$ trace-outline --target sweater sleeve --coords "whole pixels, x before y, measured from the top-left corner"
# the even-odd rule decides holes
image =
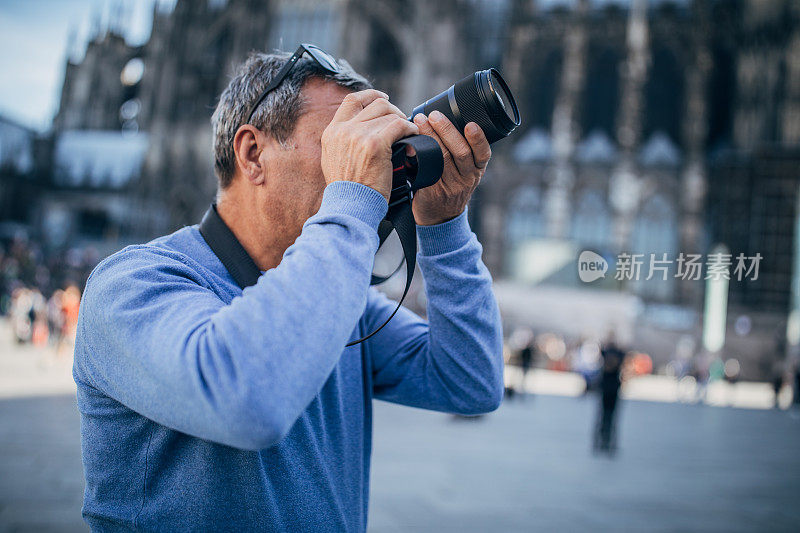
[[[365,308],[374,254],[378,246],[377,227],[388,207],[381,194],[361,184],[338,182],[326,187],[319,212],[307,220],[298,239],[286,252],[280,264],[262,275],[257,283],[227,304],[211,289],[200,268],[184,255],[147,245],[129,248],[100,263],[89,279],[80,312],[76,356],[76,375],[86,376],[86,382],[135,411],[163,425],[194,436],[243,449],[262,449],[279,441],[322,388]]]
[[[418,260],[424,277],[427,299],[428,323],[406,308],[401,308],[384,329],[367,341],[373,368],[373,387],[376,398],[422,408],[465,414],[477,414],[495,410],[503,399],[502,329],[499,312],[491,287],[492,279],[480,258],[482,249],[474,234],[470,231],[465,212],[457,218],[439,225],[418,227],[420,250]],[[368,299],[367,314],[370,330],[379,325],[391,314],[397,304],[373,289]]]

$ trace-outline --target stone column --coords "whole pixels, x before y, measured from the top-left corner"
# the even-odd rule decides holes
[[[649,44],[646,0],[633,0],[630,10],[627,31],[627,57],[623,67],[622,78],[622,90],[619,115],[617,121],[617,138],[620,149],[620,160],[612,172],[610,187],[610,200],[615,213],[614,226],[614,242],[617,250],[624,250],[630,247],[630,237],[636,212],[641,199],[641,179],[635,156],[640,141],[643,118],[643,87],[646,80],[649,58]]]
[[[504,52],[503,65],[503,77],[513,89],[520,91],[520,95],[531,90],[526,75],[532,48],[535,46],[536,33],[532,21],[537,11],[537,4],[535,0],[513,0],[511,5],[508,32],[508,44]]]
[[[548,236],[552,238],[564,238],[568,234],[571,211],[570,198],[575,173],[572,158],[578,134],[577,116],[581,95],[585,85],[587,54],[587,41],[586,20],[589,8],[588,0],[581,0],[574,13],[573,23],[565,35],[565,57],[559,85],[559,89],[554,108],[551,130],[554,160],[545,200],[545,213]]]
[[[706,3],[696,3],[693,7],[693,17],[695,24],[692,30],[692,45],[690,52],[695,57],[687,72],[685,115],[683,121],[683,133],[687,156],[681,177],[681,205],[682,215],[680,223],[680,251],[686,253],[703,253],[703,216],[707,187],[707,171],[705,159],[708,117],[707,94],[708,79],[712,63],[712,55],[709,50],[708,39],[710,29]],[[679,296],[684,301],[699,304],[702,296],[702,285],[690,282],[684,282],[679,285]]]
[[[361,27],[355,22],[359,36],[342,38],[344,56],[351,57],[351,51],[358,40],[369,42],[369,31],[385,31],[396,43],[403,58],[402,71],[399,76],[400,84],[398,95],[391,95],[394,102],[402,109],[408,111],[458,80],[466,74],[466,63],[465,46],[452,46],[464,40],[464,27],[472,9],[465,0],[441,0],[434,2],[427,0],[413,0],[403,4],[386,0],[349,0],[346,9],[347,22],[342,26],[345,33],[350,32],[351,21],[361,20]],[[360,58],[366,62],[368,54]],[[356,68],[365,64],[356,62]]]
[[[505,256],[505,233],[507,221],[507,211],[502,203],[495,201],[496,202],[486,203],[482,208],[481,219],[481,232],[483,233],[481,243],[483,247],[483,259],[488,269],[496,279],[506,276],[505,267],[506,263]]]
[[[793,30],[786,46],[785,69],[784,102],[781,111],[780,124],[781,128],[780,142],[785,145],[800,145],[800,3],[794,2],[791,6],[791,16]]]

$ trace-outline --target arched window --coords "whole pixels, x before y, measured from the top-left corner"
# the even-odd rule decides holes
[[[682,67],[672,51],[665,47],[656,46],[652,54],[652,67],[645,88],[645,96],[646,100],[643,138],[647,139],[655,132],[661,130],[666,132],[674,143],[679,145],[682,137],[680,127],[683,116],[684,96],[684,81]]]
[[[719,45],[713,49],[712,69],[706,95],[709,107],[708,120],[708,134],[707,145],[710,151],[726,145],[730,142],[732,129],[734,92],[736,87],[736,72],[733,54],[727,49]]]
[[[543,62],[528,70],[527,74],[528,80],[527,97],[524,108],[525,124],[531,127],[537,127],[549,130],[551,126],[553,111],[555,102],[559,76],[562,68],[563,58],[563,53],[561,49],[556,49],[549,52]]]
[[[512,249],[530,239],[544,236],[544,228],[543,209],[540,190],[536,187],[529,185],[523,185],[515,191],[509,205],[507,227],[507,245]]]
[[[673,294],[674,280],[674,264],[678,251],[677,219],[674,206],[663,195],[657,194],[648,199],[642,206],[636,221],[632,237],[632,254],[643,254],[642,261],[641,274],[638,282],[634,281],[631,285],[634,291],[641,295],[662,299],[667,299]],[[667,279],[663,279],[663,273],[659,270],[654,270],[652,279],[646,280],[650,270],[651,254],[655,254],[653,259],[657,262],[663,259],[663,254],[667,254],[667,259],[671,264],[656,263],[656,266],[668,266]]]
[[[340,20],[333,6],[311,0],[295,0],[289,1],[283,0],[277,3],[274,27],[276,31],[270,32],[267,49],[279,49],[293,51],[301,42],[312,42],[329,52],[335,55]]]
[[[585,89],[583,93],[582,122],[582,131],[589,132],[597,130],[602,131],[610,138],[615,138],[615,120],[617,112],[619,90],[619,68],[621,60],[620,56],[613,48],[592,48],[588,52],[588,70]]]
[[[612,217],[602,192],[594,188],[581,192],[576,203],[571,228],[571,238],[580,246],[600,250],[606,250],[612,241]]]

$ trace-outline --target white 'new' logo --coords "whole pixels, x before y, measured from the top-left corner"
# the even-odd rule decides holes
[[[604,278],[608,268],[608,263],[603,257],[596,253],[585,249],[579,256],[578,263],[578,274],[581,281],[586,283],[594,281],[600,278]]]

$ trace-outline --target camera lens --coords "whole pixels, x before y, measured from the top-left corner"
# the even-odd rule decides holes
[[[483,130],[489,142],[493,143],[509,135],[520,123],[520,115],[512,94],[506,83],[495,69],[489,69],[467,76],[443,92],[417,107],[412,111],[412,117],[420,112],[427,115],[436,109],[446,115],[462,133],[467,123],[476,122]]]
[[[513,101],[513,97],[506,90],[507,88],[502,80],[493,72],[489,75],[489,83],[495,93],[499,99],[499,103],[509,119],[513,121],[518,120],[513,114],[516,107]]]

